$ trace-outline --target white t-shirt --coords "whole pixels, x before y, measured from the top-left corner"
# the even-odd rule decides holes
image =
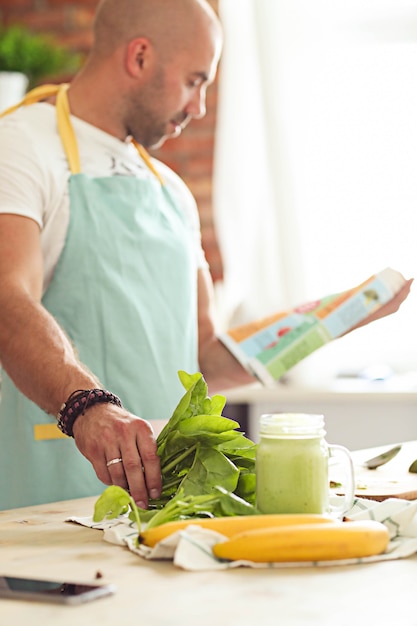
[[[68,163],[57,129],[55,107],[45,102],[23,107],[0,120],[0,213],[16,214],[30,218],[37,222],[41,230],[41,240],[44,262],[44,293],[49,284],[64,244],[69,220],[69,202],[68,181],[70,174]],[[71,115],[80,155],[81,172],[92,177],[125,176],[135,176],[141,179],[154,176],[129,140],[124,142]],[[178,204],[191,224],[195,242],[195,250],[198,267],[204,267],[206,262],[202,248],[199,216],[194,198],[185,184],[172,170],[156,159],[152,159],[153,164],[161,175],[170,192],[177,198]]]

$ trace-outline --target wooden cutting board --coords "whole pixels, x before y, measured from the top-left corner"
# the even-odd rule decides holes
[[[355,478],[356,486],[355,493],[357,497],[381,501],[389,498],[399,498],[409,500],[417,499],[417,474],[408,472],[411,463],[417,459],[417,441],[403,443],[400,452],[390,461],[384,465],[374,470],[367,469],[362,465],[363,461],[383,452],[397,444],[388,445],[361,451],[352,452],[355,469]]]

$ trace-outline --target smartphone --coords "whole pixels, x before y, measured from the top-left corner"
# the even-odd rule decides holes
[[[50,602],[60,604],[78,604],[90,601],[115,593],[115,586],[108,584],[100,585],[69,582],[40,580],[6,576],[0,576],[0,598],[4,598],[24,600]]]

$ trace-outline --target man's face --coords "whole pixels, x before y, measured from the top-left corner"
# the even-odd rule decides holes
[[[208,40],[204,40],[194,40],[191,49],[193,53],[184,50],[177,54],[173,60],[164,65],[160,64],[156,66],[146,84],[142,84],[136,97],[131,99],[129,121],[129,133],[140,143],[148,148],[156,148],[163,144],[166,139],[178,136],[192,118],[202,118],[205,114],[206,89],[214,79],[220,51],[220,45]]]

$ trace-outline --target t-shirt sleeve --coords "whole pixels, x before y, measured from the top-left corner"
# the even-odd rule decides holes
[[[33,219],[42,229],[43,223],[43,208],[45,204],[45,195],[47,191],[47,182],[37,148],[30,139],[30,134],[23,123],[11,117],[0,119],[0,213],[6,213],[24,216]]]

